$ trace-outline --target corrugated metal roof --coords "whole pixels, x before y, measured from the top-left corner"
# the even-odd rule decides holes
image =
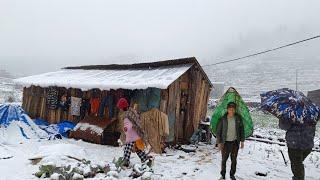
[[[160,67],[156,68],[142,69],[111,70],[95,70],[73,69],[64,69],[59,71],[47,73],[15,79],[14,82],[29,88],[32,85],[44,87],[55,86],[70,88],[78,88],[83,90],[87,90],[95,88],[98,88],[102,90],[119,89],[145,89],[151,87],[165,89],[172,83],[188,70],[193,64],[184,64],[186,65]]]

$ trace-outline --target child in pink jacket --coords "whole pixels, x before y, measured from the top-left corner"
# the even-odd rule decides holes
[[[149,159],[148,158],[146,154],[143,150],[144,149],[144,145],[142,140],[143,136],[143,133],[139,124],[139,116],[136,111],[130,108],[128,110],[128,103],[126,99],[122,98],[118,100],[117,106],[118,108],[123,110],[127,112],[126,113],[124,120],[124,130],[126,138],[126,143],[124,149],[124,166],[128,167],[130,163],[130,156],[133,151],[134,147],[136,150],[137,154],[141,160],[141,162],[145,162]]]

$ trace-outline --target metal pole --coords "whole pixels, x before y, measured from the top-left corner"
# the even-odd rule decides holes
[[[296,91],[298,91],[298,69],[296,69]]]

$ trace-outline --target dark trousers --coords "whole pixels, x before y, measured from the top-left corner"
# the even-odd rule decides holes
[[[305,171],[303,162],[307,156],[311,153],[311,149],[306,150],[294,149],[288,148],[289,160],[290,158],[291,164],[291,169],[294,176],[291,178],[294,180],[304,180],[305,176]]]
[[[239,143],[236,141],[228,142],[228,141],[224,143],[224,146],[222,150],[222,158],[221,171],[221,175],[225,177],[226,171],[226,163],[230,155],[231,157],[231,165],[230,176],[234,176],[236,172],[237,159],[239,147]]]

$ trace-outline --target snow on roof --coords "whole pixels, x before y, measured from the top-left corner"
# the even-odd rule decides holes
[[[98,88],[102,90],[119,89],[146,89],[150,87],[165,89],[172,83],[188,70],[193,64],[184,64],[186,65],[172,66],[168,66],[155,68],[141,69],[130,69],[108,70],[110,69],[102,70],[95,70],[73,69],[64,69],[59,71],[47,73],[20,78],[14,80],[15,83],[28,87],[32,85],[44,87],[55,86],[69,88],[78,88],[84,90],[89,90],[94,88]]]

